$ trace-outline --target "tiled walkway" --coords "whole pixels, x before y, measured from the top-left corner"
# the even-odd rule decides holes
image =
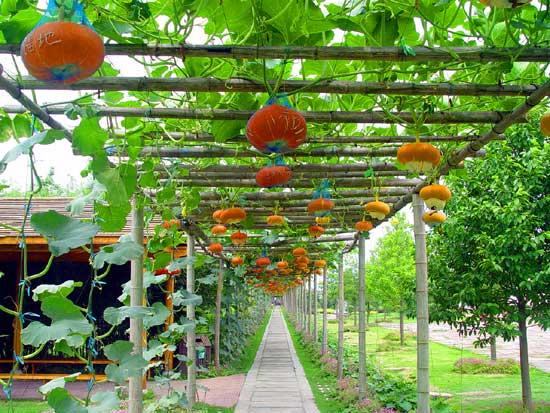
[[[271,319],[253,365],[247,376],[234,413],[318,413],[309,384],[294,349],[288,330],[280,312],[279,308],[275,308]]]

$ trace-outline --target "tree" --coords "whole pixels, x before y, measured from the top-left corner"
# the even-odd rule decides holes
[[[489,148],[486,158],[467,161],[465,172],[467,179],[451,175],[447,181],[454,195],[447,209],[449,220],[429,236],[431,295],[432,299],[431,318],[438,322],[446,322],[466,335],[478,335],[477,345],[487,345],[493,336],[499,336],[506,340],[512,340],[519,336],[523,403],[526,410],[533,411],[529,372],[527,322],[536,323],[546,329],[550,324],[550,246],[548,234],[550,203],[550,187],[549,174],[550,144],[542,138],[537,126],[522,126],[509,133],[506,141],[493,143]]]
[[[378,302],[388,309],[400,311],[400,343],[404,345],[404,316],[408,305],[413,299],[415,274],[414,245],[410,229],[404,217],[401,213],[391,220],[392,227],[384,237],[380,239],[369,260],[366,273],[368,290],[372,299]]]

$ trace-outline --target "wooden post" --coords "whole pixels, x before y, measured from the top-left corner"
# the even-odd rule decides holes
[[[317,284],[317,276],[315,273],[312,275],[313,279],[313,289],[312,293],[313,305],[313,338],[315,343],[319,342],[318,341],[318,336],[317,315],[318,305]]]
[[[340,254],[340,259],[338,263],[338,339],[337,362],[338,379],[341,380],[343,377],[343,357],[344,335],[344,307],[345,303],[344,302],[345,298],[344,293],[344,270],[343,266],[344,255]]]
[[[312,306],[311,299],[311,275],[309,275],[308,278],[307,288],[306,295],[306,333],[311,334],[311,310]]]
[[[188,412],[192,412],[196,397],[196,337],[195,328],[194,328],[187,332],[186,342],[187,351],[187,355],[189,362],[187,365],[187,388]],[[193,259],[194,261],[194,256],[195,240],[193,235],[188,232],[187,243],[187,263],[186,276],[187,274],[186,287],[187,291],[190,295],[195,293],[195,277]],[[195,306],[192,304],[188,304],[186,310],[187,317],[191,322],[195,323]]]
[[[175,288],[175,278],[173,275],[169,275],[169,277],[166,282],[166,293],[165,302],[166,306],[170,313],[165,323],[165,331],[169,330],[169,326],[174,322],[173,300],[172,296],[174,292]],[[164,355],[165,365],[166,370],[170,371],[173,370],[173,351],[166,351]]]
[[[142,307],[144,294],[143,285],[143,261],[144,257],[143,254],[131,261],[130,298],[130,307]],[[133,375],[129,377],[129,413],[143,413],[143,397],[142,384],[143,372],[141,369],[136,371]],[[133,345],[133,353],[142,356],[143,354],[143,337],[144,331],[143,320],[140,316],[136,318],[130,317],[130,341]],[[144,233],[144,217],[143,208],[137,206],[134,199],[132,206],[132,237],[134,241],[140,245],[143,245]]]
[[[366,326],[365,319],[366,313],[365,280],[365,269],[366,239],[361,235],[359,239],[358,260],[358,293],[359,329],[359,347],[358,351],[359,355],[359,400],[363,400],[366,396]]]
[[[327,269],[326,265],[323,269],[323,280],[322,295],[323,299],[322,304],[323,311],[322,322],[322,338],[321,353],[326,354],[328,350],[328,316],[327,312],[328,300],[328,294],[327,273]]]
[[[429,324],[428,301],[428,287],[427,260],[425,230],[424,223],[422,217],[424,210],[424,205],[423,201],[417,194],[413,194],[413,207],[414,227],[415,249],[416,273],[416,293],[417,315],[417,413],[430,413],[430,407],[429,360]]]
[[[223,264],[223,260],[221,257],[219,260],[219,267],[217,287],[216,297],[215,330],[215,340],[214,347],[215,357],[214,364],[216,369],[219,370],[220,368],[220,355],[221,323],[221,312],[223,285],[224,271]]]

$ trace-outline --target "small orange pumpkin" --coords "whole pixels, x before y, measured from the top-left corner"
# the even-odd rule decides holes
[[[300,256],[297,256],[295,260],[296,264],[303,264],[308,265],[310,261],[308,257],[304,255]]]
[[[59,21],[55,22],[48,22],[36,27],[26,36],[21,45],[21,57],[25,66],[31,75],[42,81],[70,84],[89,77],[100,67],[104,60],[105,54],[104,44],[100,36],[88,26],[68,21]]]
[[[223,225],[219,224],[218,225],[214,225],[211,229],[211,233],[214,235],[222,235],[226,233],[227,229],[228,228]]]
[[[317,217],[315,218],[315,222],[320,225],[325,225],[330,223],[331,222],[331,218],[328,214],[327,216],[323,216]]]
[[[541,131],[544,136],[550,136],[550,112],[548,112],[543,115],[540,119],[540,127]]]
[[[238,207],[229,208],[224,210],[220,215],[221,222],[225,224],[234,224],[239,223],[246,219],[246,211],[242,208]]]
[[[292,253],[294,257],[296,257],[303,256],[307,254],[307,252],[304,248],[300,247],[296,247],[298,248],[293,249]]]
[[[269,188],[286,184],[290,180],[292,176],[292,171],[288,166],[282,165],[275,165],[269,166],[260,169],[256,175],[256,182],[259,187]]]
[[[384,202],[378,201],[373,201],[366,204],[364,208],[366,212],[368,212],[374,219],[382,220],[389,214],[390,210],[390,206]]]
[[[285,224],[285,220],[283,216],[279,215],[271,215],[267,217],[266,221],[268,226],[281,226]]]
[[[256,260],[256,265],[259,267],[263,267],[267,266],[271,264],[271,260],[267,257],[261,257]]]
[[[410,172],[421,173],[429,172],[440,163],[441,155],[440,151],[434,146],[428,143],[422,142],[416,142],[414,143],[409,143],[402,146],[398,149],[397,156],[397,160],[406,167]]]
[[[310,201],[307,208],[309,214],[313,214],[326,213],[334,208],[334,202],[329,199],[321,197]]]
[[[276,262],[278,263],[276,264],[278,269],[287,269],[288,267],[288,262],[283,260],[283,261]]]
[[[361,220],[363,221],[358,221],[355,225],[355,229],[359,232],[367,232],[373,229],[373,224],[369,221]]]
[[[439,211],[432,210],[424,213],[422,217],[423,221],[429,226],[433,226],[441,224],[446,220],[446,216],[443,212]]]
[[[215,211],[214,211],[212,215],[213,220],[218,223],[222,223],[221,216],[224,211],[223,209],[219,209]]]
[[[322,226],[316,225],[310,225],[308,229],[309,234],[314,238],[317,238],[321,236],[325,231],[325,230]]]
[[[444,185],[434,184],[423,187],[420,191],[419,195],[424,201],[427,206],[432,209],[439,210],[443,209],[446,203],[452,196],[451,191]]]
[[[222,253],[223,249],[223,248],[222,244],[218,243],[212,243],[208,246],[207,250],[213,254],[214,254],[218,255]]]
[[[166,229],[169,229],[173,226],[179,229],[181,225],[181,224],[180,220],[176,219],[169,219],[171,220],[167,220],[163,221],[162,226],[162,227]]]
[[[246,243],[248,236],[246,233],[239,231],[235,232],[229,237],[234,245],[243,245]]]
[[[235,267],[238,266],[243,265],[244,261],[244,259],[240,256],[233,256],[231,260],[231,265]]]
[[[314,263],[314,266],[318,268],[322,268],[326,266],[326,261],[322,259],[318,260],[317,259]]]

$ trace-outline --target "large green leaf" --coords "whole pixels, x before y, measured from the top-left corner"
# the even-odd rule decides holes
[[[33,294],[32,299],[35,301],[42,300],[46,297],[52,295],[60,295],[64,297],[68,296],[74,289],[74,288],[82,286],[82,282],[76,282],[73,280],[68,280],[59,285],[51,284],[42,284],[33,289]]]
[[[117,395],[114,391],[106,391],[104,392],[98,392],[92,395],[91,400],[91,404],[88,408],[88,413],[102,413],[115,411],[120,408],[120,400]]]
[[[78,401],[74,399],[66,389],[59,387],[52,390],[48,395],[47,400],[49,405],[54,409],[55,413],[87,413],[88,411],[85,407],[81,405]]]
[[[103,151],[104,145],[108,138],[108,134],[99,124],[99,118],[93,117],[91,118],[86,118],[82,119],[79,125],[73,130],[73,147],[77,150],[79,154],[91,156]]]
[[[105,370],[108,379],[117,383],[122,383],[131,375],[135,374],[148,367],[148,362],[140,355],[136,354],[132,354],[133,348],[133,344],[127,341],[119,340],[109,345],[105,346],[104,353],[110,360],[115,362],[118,364],[109,364]]]
[[[70,375],[54,379],[39,387],[38,391],[42,394],[46,395],[56,388],[65,388],[65,383],[70,382],[74,382],[81,373],[75,373]]]
[[[130,260],[138,258],[143,254],[144,250],[143,246],[135,242],[129,236],[122,236],[116,244],[109,245],[101,248],[99,252],[95,256],[93,260],[93,267],[97,269],[102,268],[107,263],[117,265],[122,265]]]
[[[51,210],[46,212],[36,213],[31,216],[31,225],[36,231],[47,239],[50,252],[55,256],[59,256],[64,254],[75,248],[85,245],[90,242],[99,230],[98,226],[94,224],[88,223],[60,214],[55,211]]]
[[[117,308],[113,307],[109,307],[105,309],[104,314],[104,321],[112,325],[118,325],[122,323],[126,318],[143,318],[147,316],[152,316],[154,311],[149,308],[145,307],[136,307],[122,306]]]

